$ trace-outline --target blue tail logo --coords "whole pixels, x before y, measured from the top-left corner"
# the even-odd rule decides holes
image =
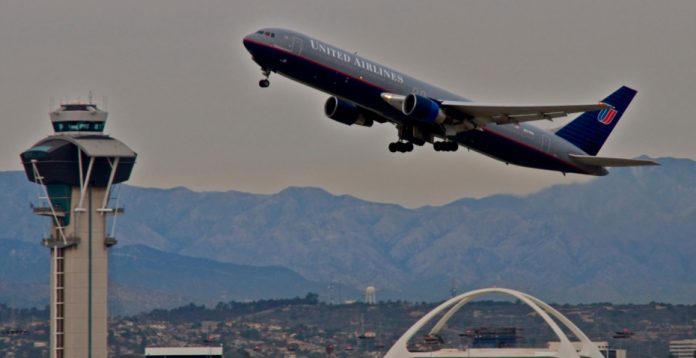
[[[607,108],[602,110],[598,113],[597,120],[601,123],[605,125],[610,125],[613,121],[618,111],[612,106],[611,108]],[[604,103],[607,104],[609,103]]]
[[[582,114],[574,120],[556,132],[558,136],[573,144],[586,153],[590,155],[597,155],[606,140],[619,121],[636,94],[636,90],[623,86],[612,93],[600,102],[610,105],[612,107],[601,110],[586,112]]]

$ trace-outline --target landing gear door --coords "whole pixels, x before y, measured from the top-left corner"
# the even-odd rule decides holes
[[[302,50],[303,46],[303,41],[301,38],[297,37],[293,37],[292,43],[290,47],[291,52],[296,55],[301,55]]]

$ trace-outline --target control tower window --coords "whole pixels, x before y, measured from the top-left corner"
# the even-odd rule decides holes
[[[96,110],[96,105],[92,104],[66,104],[62,105],[62,110],[67,111],[81,111]]]
[[[76,131],[97,132],[103,132],[105,122],[76,121],[67,121],[65,122],[53,122],[54,132],[72,132]]]

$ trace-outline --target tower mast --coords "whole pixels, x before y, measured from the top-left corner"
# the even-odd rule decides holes
[[[106,234],[106,216],[121,213],[123,209],[108,207],[112,185],[128,180],[137,155],[119,140],[103,134],[107,113],[92,103],[91,92],[88,103],[63,104],[49,114],[55,134],[41,140],[20,155],[28,180],[42,186],[46,206],[33,208],[35,214],[50,217],[52,225],[48,237],[42,240],[42,244],[51,250],[50,336],[51,358],[107,358],[107,308],[108,248],[116,244],[116,240]]]

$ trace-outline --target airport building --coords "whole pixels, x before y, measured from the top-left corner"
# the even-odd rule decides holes
[[[618,349],[610,347],[607,341],[600,341],[598,342],[593,342],[605,358],[627,358],[627,353],[625,349]],[[549,349],[553,350],[557,350],[559,342],[548,342]],[[574,346],[576,350],[580,350],[582,348],[574,341]]]
[[[107,235],[107,217],[121,213],[121,209],[110,205],[113,185],[128,180],[137,154],[118,140],[103,134],[107,113],[91,103],[64,104],[49,114],[55,133],[41,140],[20,155],[28,180],[41,185],[42,190],[41,205],[33,207],[33,213],[51,218],[51,230],[41,243],[51,251],[50,278],[50,358],[107,358],[107,323],[108,249],[117,243],[112,231]]]
[[[170,358],[223,358],[223,347],[147,347],[145,350],[145,357]]]
[[[669,347],[670,357],[679,358],[692,358],[696,357],[696,339],[687,339],[685,340],[673,340],[669,342]]]
[[[518,291],[501,288],[488,288],[468,292],[454,297],[440,305],[425,315],[404,333],[389,350],[384,358],[438,357],[457,358],[463,357],[472,358],[495,358],[499,357],[516,358],[605,358],[596,343],[592,342],[584,333],[567,318],[555,309],[544,302],[532,296]],[[502,294],[511,296],[530,307],[545,322],[558,338],[558,342],[552,342],[545,347],[534,348],[496,347],[467,347],[462,349],[450,348],[441,348],[438,344],[440,337],[440,333],[450,319],[465,305],[478,297],[492,294]],[[571,341],[561,327],[562,325],[575,336],[578,341]],[[428,332],[422,340],[415,335],[424,330]],[[431,325],[431,320],[436,322],[429,331],[425,328]],[[408,343],[423,341],[422,345],[413,345]],[[618,356],[610,358],[623,358]]]

